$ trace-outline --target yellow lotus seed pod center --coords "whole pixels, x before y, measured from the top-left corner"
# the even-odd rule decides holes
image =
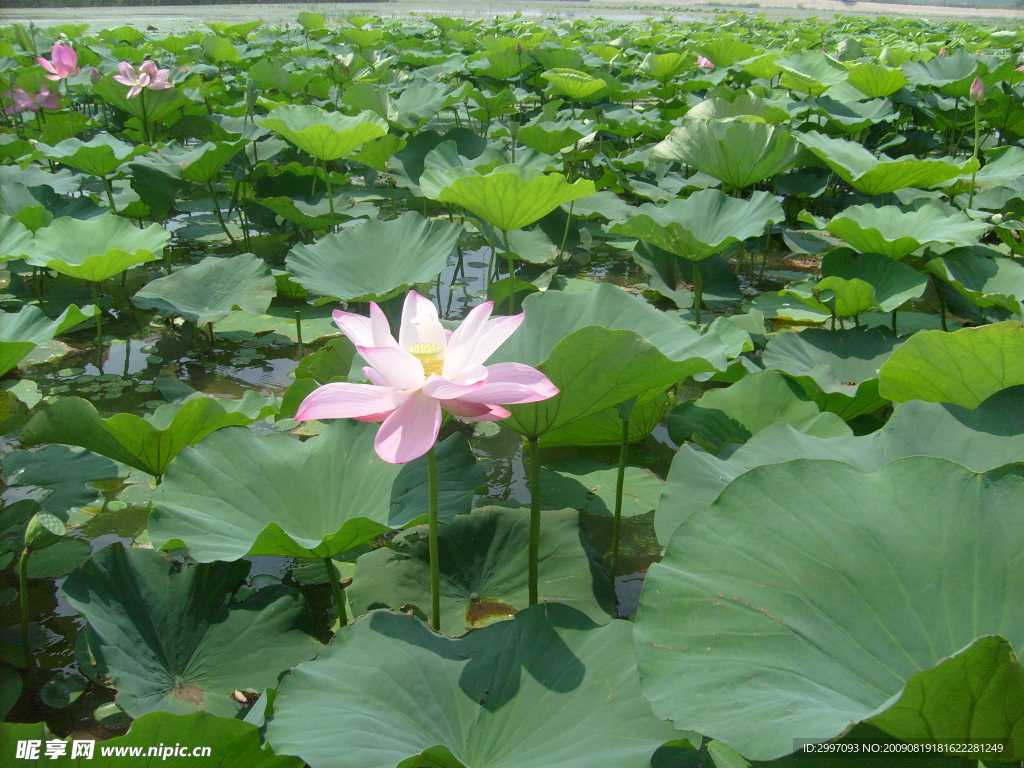
[[[436,344],[428,342],[420,342],[410,347],[408,351],[419,359],[423,367],[425,376],[436,375],[441,375],[443,367],[443,361],[438,358],[442,351],[440,346]]]

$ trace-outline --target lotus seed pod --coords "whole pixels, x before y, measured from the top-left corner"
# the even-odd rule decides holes
[[[63,522],[52,514],[44,513],[36,513],[29,522],[26,528],[24,540],[25,548],[31,551],[38,551],[49,547],[57,543],[66,533],[66,528]]]

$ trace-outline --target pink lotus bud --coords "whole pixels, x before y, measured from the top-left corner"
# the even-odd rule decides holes
[[[90,79],[93,84],[97,84],[102,78],[102,73],[95,67],[90,68]]]
[[[944,46],[940,48],[938,55],[942,57],[948,56],[948,49]]]
[[[714,68],[715,64],[709,59],[701,55],[698,55],[697,60],[697,65],[702,68],[709,69]]]
[[[516,47],[516,53],[521,56],[524,52],[523,45],[519,42],[517,42]]]
[[[980,104],[984,100],[985,88],[983,83],[980,77],[976,77],[970,86],[968,98],[973,104]]]

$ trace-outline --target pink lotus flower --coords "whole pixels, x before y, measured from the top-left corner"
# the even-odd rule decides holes
[[[78,74],[82,70],[78,65],[77,54],[73,48],[56,42],[51,49],[51,61],[41,57],[37,57],[38,64],[50,74],[45,75],[46,79],[53,81],[58,81]]]
[[[138,96],[144,89],[161,90],[173,87],[173,83],[168,81],[170,69],[158,70],[155,61],[148,59],[137,70],[128,62],[120,62],[118,66],[120,74],[112,77],[116,81],[129,86],[127,98],[132,99]]]
[[[334,321],[370,365],[362,370],[372,384],[332,383],[321,386],[305,398],[294,417],[298,420],[352,418],[361,421],[382,422],[374,444],[379,457],[392,464],[407,463],[427,453],[436,441],[444,410],[466,421],[496,421],[512,415],[500,405],[528,403],[544,400],[558,394],[558,390],[544,374],[522,363],[501,363],[485,367],[486,359],[522,324],[525,314],[489,319],[494,304],[489,301],[473,309],[454,332],[444,330],[433,303],[412,290],[405,299],[398,341],[394,339],[383,311],[374,303],[370,303],[370,317],[335,310]]]
[[[5,114],[17,114],[25,111],[38,112],[43,109],[50,110],[60,110],[59,95],[45,89],[38,93],[34,94],[28,92],[18,86],[13,86],[12,92],[6,92],[2,94],[14,103],[5,110]]]
[[[715,68],[715,64],[710,60],[702,55],[698,55],[697,60],[697,65],[702,68],[707,69]]]
[[[975,77],[969,89],[968,97],[971,102],[978,105],[984,101],[985,91],[984,84],[980,77]]]

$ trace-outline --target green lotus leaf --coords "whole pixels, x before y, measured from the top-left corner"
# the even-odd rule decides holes
[[[258,591],[244,600],[230,601],[230,597],[249,572],[250,563],[181,564],[161,553],[146,549],[128,548],[116,542],[94,553],[91,559],[68,577],[63,586],[64,598],[87,620],[86,641],[89,653],[102,674],[109,677],[117,689],[117,703],[134,718],[155,710],[183,714],[200,710],[231,717],[242,708],[231,695],[236,690],[273,688],[287,669],[315,654],[320,644],[311,636],[312,618],[299,592],[280,585]]]
[[[974,175],[974,181],[978,187],[995,187],[1011,185],[1024,175],[1024,149],[1016,146],[1006,146],[987,154],[987,163]],[[961,176],[961,181],[969,185],[971,181],[971,175]]]
[[[238,48],[228,39],[215,34],[203,36],[200,46],[207,59],[217,64],[228,63],[237,63],[241,61],[241,55]]]
[[[829,88],[846,80],[850,71],[839,61],[820,51],[805,50],[775,58],[775,65],[783,71],[779,86],[815,96],[819,95]]]
[[[649,202],[641,205],[629,220],[613,224],[609,229],[610,233],[641,239],[678,256],[694,261],[709,257],[728,245],[763,233],[765,226],[770,222],[782,221],[784,217],[782,207],[769,192],[754,192],[748,200],[730,197],[715,189],[704,189],[685,199],[674,199],[661,208]]]
[[[726,98],[719,96],[707,98],[689,110],[685,115],[685,119],[712,120],[722,120],[734,118],[747,122],[754,121],[776,124],[786,121],[790,116],[786,110],[770,104],[760,97],[748,90],[732,93]]]
[[[672,130],[665,140],[655,146],[653,152],[655,156],[682,162],[718,179],[728,188],[741,189],[766,179],[793,165],[800,152],[800,147],[788,131],[764,123],[752,122],[726,122],[718,120],[691,120]]]
[[[33,232],[15,218],[0,214],[0,262],[15,258],[25,258],[32,254]]]
[[[952,55],[934,57],[924,61],[907,61],[900,66],[910,85],[922,85],[943,88],[965,83],[969,86],[978,69],[979,63],[977,57],[962,49],[958,49]],[[951,96],[966,96],[967,92],[965,88],[962,93],[950,92]]]
[[[1015,314],[1022,314],[1021,303],[1024,299],[1024,268],[1012,259],[975,254],[966,249],[956,249],[930,261],[925,266],[924,270],[953,285],[960,294],[979,307],[1002,307]]]
[[[230,258],[206,257],[197,264],[185,268],[165,277],[151,281],[133,296],[132,302],[140,308],[154,311],[161,316],[177,315],[199,326],[217,322],[237,309],[257,316],[265,313],[276,293],[276,282],[265,262],[251,253]]]
[[[691,439],[708,450],[716,453],[729,444],[742,444],[759,432],[777,423],[788,423],[799,431],[820,437],[844,436],[851,434],[850,429],[841,418],[831,413],[821,413],[817,405],[794,383],[777,371],[764,371],[748,375],[727,388],[710,390],[697,400],[682,403],[670,412],[667,422],[668,432],[673,441],[680,445]]]
[[[510,617],[528,606],[527,562],[530,510],[490,507],[457,517],[441,528],[438,541],[441,576],[441,631],[453,637]],[[611,581],[597,562],[597,557],[581,528],[575,510],[542,512],[539,595],[542,602],[569,605],[601,624],[614,617],[614,596]],[[375,608],[399,609],[416,605],[425,616],[430,610],[430,563],[427,530],[422,527],[405,532],[391,546],[369,552],[358,559],[352,584],[346,591],[356,616]]]
[[[301,323],[301,335],[305,343],[341,334],[332,318],[333,306],[323,306],[272,304],[265,313],[255,317],[243,312],[235,312],[214,325],[215,333],[220,334],[239,332],[258,334],[270,332],[298,342],[299,323]]]
[[[711,504],[725,487],[737,477],[754,467],[800,459],[817,459],[843,462],[866,472],[873,472],[890,461],[907,456],[933,456],[957,462],[977,472],[985,472],[1003,465],[1024,460],[1024,409],[1019,408],[1024,388],[1014,387],[997,393],[973,410],[954,405],[911,401],[898,405],[882,429],[864,436],[820,438],[803,433],[784,423],[767,428],[733,451],[723,451],[716,457],[692,445],[683,445],[673,459],[664,490],[655,515],[655,529],[661,545],[667,545],[672,534],[682,521]]]
[[[835,413],[848,420],[886,405],[888,399],[879,395],[878,369],[903,342],[884,327],[861,327],[834,331],[812,328],[796,333],[780,334],[769,341],[761,360],[766,368],[779,371],[794,379],[821,410]]]
[[[675,531],[662,562],[650,567],[633,633],[643,692],[656,715],[724,742],[749,759],[771,760],[795,751],[794,739],[832,739],[861,721],[878,727],[900,740],[1010,740],[1007,759],[1020,759],[1024,704],[1024,672],[1007,644],[1024,642],[1024,619],[1004,607],[1024,599],[1024,567],[1017,555],[1024,541],[1020,495],[1024,486],[1024,469],[1010,465],[981,474],[946,459],[916,456],[895,460],[871,474],[838,462],[801,460],[753,468],[729,484],[708,508],[689,517]],[[765,659],[772,659],[771,674],[765,675]]]
[[[828,231],[862,253],[877,253],[899,260],[926,245],[933,243],[967,247],[975,245],[988,228],[987,222],[971,219],[962,212],[950,213],[936,205],[928,204],[910,212],[891,205],[879,207],[866,204],[846,208],[824,226]]]
[[[915,334],[883,364],[880,370],[880,395],[898,403],[914,399],[957,404],[972,409],[995,392],[1024,383],[1024,329],[1019,322],[1008,321],[975,328],[964,328],[954,332],[928,331]]]
[[[246,425],[276,412],[276,406],[254,391],[247,391],[240,400],[231,400],[209,397],[197,397],[181,403],[171,403],[160,406],[147,419],[131,413],[119,413],[107,419],[101,418],[95,407],[88,401],[78,397],[61,398],[33,417],[21,433],[20,440],[23,447],[51,443],[79,446],[158,477],[162,476],[180,450],[186,446],[194,444],[213,431],[232,425]]]
[[[877,158],[860,144],[855,142],[831,138],[811,131],[797,135],[798,140],[827,164],[830,169],[857,190],[867,195],[881,195],[909,187],[928,188],[938,186],[956,177],[974,172],[979,164],[973,157],[959,163],[951,158],[941,159],[920,159],[909,155],[893,159],[883,154]]]
[[[571,184],[559,173],[544,174],[541,170],[528,168],[516,163],[498,166],[484,174],[463,166],[442,170],[429,166],[421,176],[419,182],[425,196],[432,199],[457,204],[503,231],[519,229],[537,221],[564,203],[592,195],[595,191],[594,182],[583,178]]]
[[[319,14],[306,11],[300,11],[296,20],[305,31],[316,31],[325,28],[325,18]]]
[[[65,164],[83,172],[103,178],[113,173],[124,164],[153,149],[145,145],[132,145],[115,138],[108,133],[100,133],[86,143],[76,138],[69,138],[53,146],[41,143],[36,145],[36,150],[48,159]]]
[[[693,47],[695,51],[707,58],[719,67],[728,67],[740,61],[753,57],[757,51],[754,46],[745,41],[722,35],[708,40],[695,43]]]
[[[5,374],[13,368],[38,346],[53,340],[56,336],[95,316],[97,309],[92,305],[87,305],[81,309],[72,303],[60,316],[53,320],[48,319],[36,305],[23,305],[17,313],[0,311],[0,375]]]
[[[358,202],[346,194],[339,194],[334,197],[334,211],[332,219],[330,200],[325,195],[318,198],[301,199],[283,196],[254,199],[256,203],[267,208],[295,225],[314,232],[324,232],[334,225],[354,219],[377,219],[380,209],[370,201]]]
[[[622,439],[623,423],[619,415],[617,407],[611,407],[544,434],[540,440],[541,446],[576,446],[619,445]],[[630,444],[641,442],[659,426],[669,406],[668,398],[665,392],[637,402],[632,411],[629,426],[629,440]]]
[[[402,130],[411,132],[419,129],[439,112],[460,99],[461,91],[453,92],[446,84],[438,82],[414,81],[396,98],[392,98],[386,87],[374,85],[370,83],[357,83],[345,91],[343,99],[344,103],[362,111],[375,113],[393,126]]]
[[[446,266],[462,230],[461,226],[447,221],[426,219],[416,212],[408,211],[397,218],[387,221],[369,221],[325,236],[312,245],[300,244],[291,249],[286,260],[287,268],[297,282],[311,292],[350,301],[381,301],[396,295],[417,283],[431,282]]]
[[[217,179],[222,168],[229,162],[249,144],[251,140],[247,138],[232,142],[206,142],[186,152],[172,158],[175,164],[181,168],[182,177],[192,182],[205,185],[210,183]]]
[[[182,89],[176,87],[157,91],[145,89],[136,98],[128,99],[127,94],[130,87],[113,80],[109,74],[93,85],[92,93],[115,107],[140,121],[144,120],[152,124],[163,120],[174,113],[192,105],[191,100],[183,94]]]
[[[564,149],[571,147],[586,136],[592,134],[597,126],[591,123],[569,119],[563,120],[547,120],[535,122],[523,126],[516,135],[516,141],[524,145],[549,155],[556,155]]]
[[[138,264],[159,259],[171,236],[170,232],[156,224],[141,230],[122,217],[107,213],[90,219],[81,220],[68,217],[58,218],[35,234],[33,251],[27,263],[43,266],[68,276],[94,282],[102,281]]]
[[[892,95],[909,83],[900,69],[892,68],[872,62],[862,62],[850,67],[847,82],[869,98],[882,98]]]
[[[605,88],[607,84],[604,80],[574,69],[562,68],[553,68],[542,73],[541,77],[549,82],[554,93],[579,101],[586,101]]]
[[[638,71],[663,83],[671,79],[677,75],[690,64],[685,53],[677,52],[657,53],[651,52],[646,55],[638,67]]]
[[[439,520],[449,523],[459,515],[467,514],[471,511],[476,490],[487,484],[486,469],[487,462],[478,462],[466,438],[461,433],[455,433],[436,444],[435,453],[438,475],[438,506]],[[427,466],[426,457],[421,457],[403,466],[392,486],[388,523],[391,528],[407,527],[411,525],[419,525],[427,522]]]
[[[541,470],[541,502],[545,509],[573,509],[595,515],[610,517],[614,515],[618,468],[588,459],[573,459],[545,465]],[[652,471],[634,466],[626,466],[624,472],[621,515],[628,517],[649,513],[655,508],[664,483]]]
[[[377,426],[335,419],[320,436],[301,442],[281,433],[257,437],[245,429],[227,429],[182,452],[155,493],[149,531],[155,547],[178,541],[183,542],[197,561],[235,560],[248,555],[284,555],[322,559],[355,547],[384,532],[421,521],[426,509],[425,482],[425,460],[404,466],[388,464],[378,457],[373,446]],[[439,445],[442,516],[447,519],[464,510],[467,480],[474,488],[480,479],[476,468],[466,460],[464,441],[450,438]]]
[[[632,625],[621,620],[599,625],[569,606],[551,603],[521,610],[510,621],[500,621],[457,640],[437,635],[416,619],[377,610],[342,630],[336,640],[313,661],[296,667],[281,685],[266,736],[277,752],[298,755],[313,768],[393,768],[397,765],[427,765],[454,768],[648,768],[654,750],[680,733],[653,717],[640,696],[629,640]]]
[[[882,122],[894,122],[899,116],[899,112],[888,99],[875,99],[868,101],[856,101],[820,96],[814,100],[814,109],[828,118],[830,124],[848,136],[859,135],[864,129]]]
[[[90,505],[97,501],[100,491],[91,484],[98,481],[115,479],[124,475],[126,471],[108,458],[86,451],[73,452],[63,445],[48,445],[38,451],[18,450],[6,454],[2,470],[4,481],[8,488],[19,488],[21,493],[30,493],[32,497],[39,499],[40,509],[58,515],[64,515],[72,508]]]
[[[388,122],[372,112],[363,112],[354,117],[326,111],[316,106],[285,105],[274,108],[259,124],[273,131],[322,162],[335,160],[351,152],[367,141],[381,137],[388,132]]]
[[[873,308],[887,313],[897,309],[909,300],[921,297],[927,285],[927,278],[913,268],[880,254],[868,253],[857,253],[840,249],[826,254],[821,265],[822,280],[818,285],[819,291],[830,290],[835,293],[835,314],[845,317],[863,314]],[[864,283],[869,289],[869,298],[862,300],[857,298],[858,289],[847,287],[856,282]]]

